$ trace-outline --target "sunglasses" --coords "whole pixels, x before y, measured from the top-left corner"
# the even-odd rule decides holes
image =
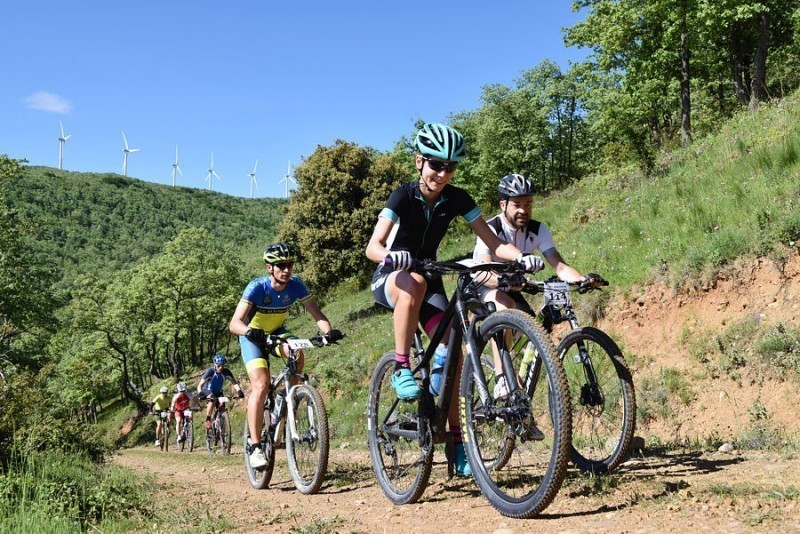
[[[289,262],[282,262],[273,264],[273,267],[277,268],[284,271],[293,267],[295,262],[291,261]]]
[[[430,169],[437,173],[443,170],[448,173],[452,173],[456,170],[458,163],[456,162],[446,162],[439,160],[423,157],[422,160],[427,161]]]

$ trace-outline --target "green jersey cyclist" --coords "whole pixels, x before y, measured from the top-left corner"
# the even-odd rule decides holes
[[[464,137],[447,125],[428,123],[415,136],[417,180],[402,185],[393,191],[381,212],[366,250],[367,258],[379,264],[372,278],[373,298],[381,305],[393,310],[393,317],[396,360],[392,383],[401,401],[419,398],[420,390],[410,371],[409,354],[413,337],[419,322],[428,335],[432,335],[441,320],[447,301],[441,277],[434,278],[410,271],[414,260],[436,259],[439,245],[452,221],[460,215],[478,236],[502,259],[519,261],[529,272],[543,268],[542,258],[524,254],[512,245],[501,242],[486,224],[476,203],[466,191],[450,184],[458,164],[466,157]],[[465,455],[458,417],[457,387],[453,389],[448,419],[456,454],[456,471],[459,476],[471,476],[472,472]],[[391,268],[384,267],[385,258],[391,259]]]
[[[238,335],[243,359],[248,373],[251,389],[248,401],[247,414],[250,436],[260,436],[263,429],[265,399],[269,393],[270,379],[268,357],[263,348],[267,335],[277,335],[283,337],[293,337],[284,325],[290,307],[296,301],[302,303],[316,322],[328,342],[339,341],[344,335],[338,330],[332,329],[330,322],[299,277],[291,275],[298,254],[295,246],[284,243],[276,243],[267,247],[263,257],[268,275],[253,280],[246,287],[230,322],[230,332]],[[267,461],[259,442],[247,443],[251,467],[258,469],[266,465]],[[288,346],[280,345],[273,356],[288,357]],[[298,372],[303,372],[303,352],[299,351],[297,364]]]

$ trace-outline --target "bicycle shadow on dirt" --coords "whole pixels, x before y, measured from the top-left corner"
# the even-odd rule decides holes
[[[649,502],[673,495],[692,486],[687,480],[691,477],[723,471],[729,467],[745,461],[742,457],[713,457],[702,451],[677,451],[664,449],[662,450],[651,450],[630,459],[612,474],[600,474],[594,475],[571,468],[563,485],[560,494],[560,498],[603,497],[613,496],[621,501],[616,504],[605,503],[593,509],[564,513],[544,513],[536,517],[540,519],[588,516],[633,508],[640,503]]]

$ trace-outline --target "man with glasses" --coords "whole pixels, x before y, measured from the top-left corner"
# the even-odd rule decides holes
[[[246,365],[251,387],[247,413],[250,435],[255,442],[247,444],[251,467],[258,469],[265,466],[267,462],[257,437],[262,433],[264,404],[269,391],[270,383],[268,356],[263,350],[267,335],[291,337],[290,333],[284,326],[290,306],[297,300],[305,306],[329,342],[339,341],[344,335],[338,330],[332,329],[330,322],[299,277],[291,275],[298,250],[292,244],[276,243],[267,247],[263,257],[269,275],[252,280],[245,289],[230,323],[230,332],[238,335],[243,359]],[[288,346],[281,345],[275,349],[274,356],[288,357]],[[304,358],[301,350],[298,354],[298,371],[302,372]]]
[[[231,382],[239,398],[244,398],[244,394],[232,372],[225,365],[227,360],[223,354],[216,354],[213,359],[213,366],[207,369],[202,376],[197,388],[198,396],[200,400],[207,400],[207,411],[205,425],[206,430],[211,429],[211,417],[218,398],[223,396],[223,387],[226,380]]]
[[[466,156],[466,144],[462,135],[448,126],[434,123],[424,125],[415,137],[417,180],[402,185],[392,192],[379,217],[366,250],[367,258],[379,264],[372,278],[373,296],[378,304],[393,310],[396,362],[392,382],[399,399],[407,401],[417,399],[421,391],[410,370],[409,355],[414,334],[419,322],[429,336],[433,334],[448,303],[441,278],[432,278],[411,271],[414,260],[436,259],[439,246],[450,224],[457,216],[461,216],[476,234],[502,259],[519,261],[529,271],[539,270],[544,265],[540,257],[523,254],[511,244],[502,243],[486,224],[476,203],[465,190],[449,185],[457,166]],[[453,388],[453,397],[450,402],[449,425],[455,446],[455,466],[458,476],[471,476],[472,472],[465,455],[458,416],[458,388]],[[438,347],[437,352],[444,353],[445,347]],[[461,357],[458,366],[460,375]]]

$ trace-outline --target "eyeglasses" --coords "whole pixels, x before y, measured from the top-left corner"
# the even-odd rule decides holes
[[[440,172],[443,170],[448,173],[452,173],[456,170],[458,163],[456,162],[446,162],[439,160],[423,157],[422,159],[428,162],[429,167],[435,172]]]
[[[293,268],[294,264],[293,260],[288,262],[282,262],[273,264],[273,267],[277,268],[284,271],[288,269],[289,269]]]

